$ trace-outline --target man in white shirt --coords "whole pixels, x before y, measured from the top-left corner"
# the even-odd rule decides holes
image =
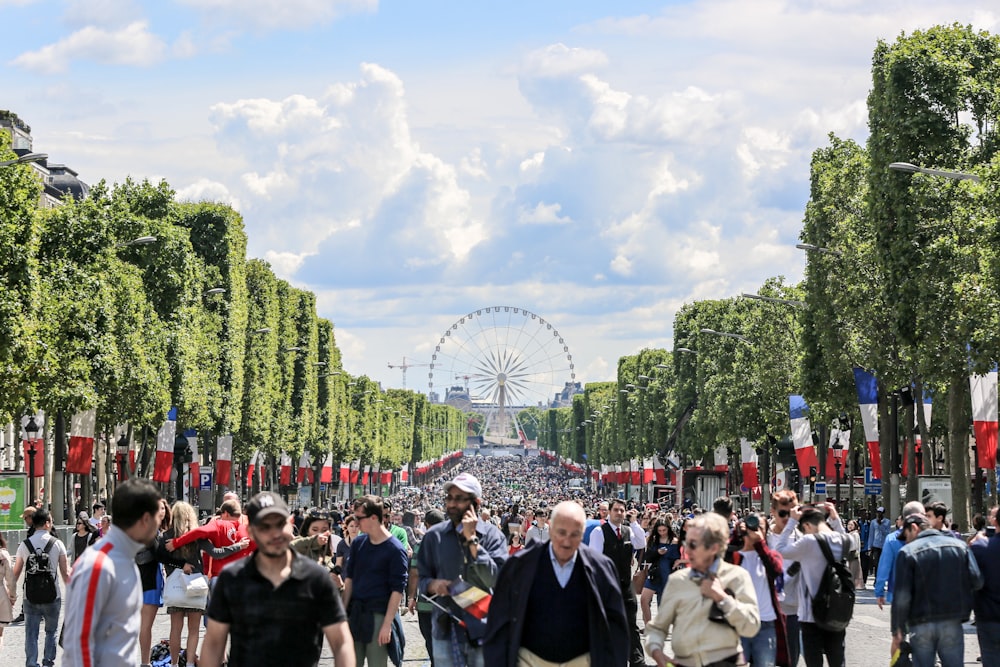
[[[55,580],[55,600],[45,602],[33,601],[26,598],[21,602],[25,620],[25,656],[27,665],[38,665],[38,635],[40,623],[44,620],[45,626],[45,639],[42,665],[50,666],[55,664],[56,650],[56,640],[62,603],[60,587]],[[65,585],[69,579],[68,561],[65,545],[57,538],[50,535],[52,524],[51,516],[47,509],[38,509],[34,514],[32,520],[35,531],[29,538],[18,545],[14,570],[14,580],[18,578],[26,566],[31,553],[43,553],[48,546],[47,554],[51,576],[54,580],[60,574]],[[25,590],[28,586],[28,573],[25,575]],[[25,543],[30,544],[31,552]]]

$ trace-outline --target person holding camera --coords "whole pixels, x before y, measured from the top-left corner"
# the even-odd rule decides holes
[[[755,513],[749,513],[737,526],[737,533],[742,539],[742,547],[735,555],[734,562],[748,572],[755,590],[760,614],[761,628],[755,636],[742,639],[743,653],[754,667],[772,667],[789,664],[788,657],[785,618],[781,612],[777,591],[779,578],[783,578],[783,560],[780,554],[769,547],[766,540],[767,524]]]
[[[749,573],[741,567],[722,561],[730,536],[729,525],[723,517],[714,513],[704,513],[687,522],[685,547],[691,566],[670,576],[656,617],[646,628],[646,649],[659,667],[672,664],[678,667],[691,667],[707,665],[732,666],[743,664],[741,653],[741,637],[753,637],[760,631],[760,615],[754,586]],[[674,657],[669,660],[663,650],[667,635],[671,633],[671,645]]]

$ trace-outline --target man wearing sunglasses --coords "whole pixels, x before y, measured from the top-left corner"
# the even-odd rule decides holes
[[[800,565],[794,560],[785,558],[783,562],[784,573],[783,586],[784,597],[779,600],[780,608],[785,617],[786,647],[790,665],[798,665],[801,644],[798,611],[798,592],[800,584]],[[785,489],[772,494],[771,503],[772,530],[767,533],[768,548],[776,550],[777,542],[789,519],[791,509],[798,505],[797,494],[793,491]]]

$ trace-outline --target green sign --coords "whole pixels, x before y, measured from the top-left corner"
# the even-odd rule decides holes
[[[27,486],[27,479],[24,473],[0,473],[0,530],[16,530],[24,528],[24,523],[21,517],[26,506]]]

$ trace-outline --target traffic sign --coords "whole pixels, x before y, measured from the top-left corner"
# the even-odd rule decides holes
[[[864,482],[866,486],[871,485],[880,485],[880,480],[874,477],[872,468],[869,466],[864,469]]]
[[[864,490],[865,495],[881,495],[881,483],[877,483],[872,485],[865,485]]]
[[[209,491],[212,489],[213,475],[213,471],[199,470],[199,489]]]
[[[819,481],[815,483],[815,492],[814,490],[815,495],[826,495],[827,491],[826,490],[826,482]]]

